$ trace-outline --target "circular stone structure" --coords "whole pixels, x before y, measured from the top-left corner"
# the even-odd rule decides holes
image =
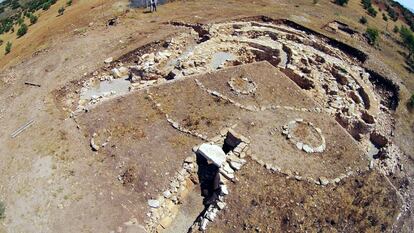
[[[314,126],[314,124],[310,122],[306,122],[302,119],[297,119],[290,121],[287,125],[283,126],[282,134],[286,136],[286,138],[290,141],[295,145],[297,149],[302,150],[307,153],[319,153],[323,152],[326,148],[326,144],[325,139],[320,129]]]
[[[228,82],[229,85],[232,90],[239,94],[246,95],[253,94],[256,92],[257,88],[257,84],[246,76],[239,76],[235,77],[232,77]]]

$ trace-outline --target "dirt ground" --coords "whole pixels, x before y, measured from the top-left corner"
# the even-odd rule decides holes
[[[165,172],[173,172],[188,152],[182,148],[199,143],[198,139],[174,133],[145,99],[130,96],[122,98],[108,109],[101,106],[91,110],[89,118],[79,118],[77,122],[67,116],[56,99],[55,93],[70,82],[79,80],[102,67],[107,57],[116,58],[138,47],[175,33],[180,30],[166,23],[170,21],[198,22],[203,23],[226,20],[246,16],[266,15],[275,18],[287,18],[367,51],[371,56],[366,66],[378,68],[402,84],[400,92],[400,103],[394,115],[396,120],[395,141],[408,155],[401,159],[405,170],[390,177],[397,189],[408,192],[407,200],[413,200],[412,179],[401,179],[401,177],[413,177],[413,159],[414,119],[405,104],[414,87],[413,74],[408,73],[403,64],[402,47],[389,40],[381,39],[381,50],[371,48],[367,44],[323,30],[323,25],[336,19],[344,22],[363,33],[366,27],[358,24],[357,19],[365,13],[358,1],[350,1],[348,8],[340,7],[327,0],[321,0],[315,5],[306,0],[285,1],[262,0],[258,1],[176,1],[159,7],[156,14],[143,13],[143,9],[128,9],[126,0],[78,0],[60,17],[55,16],[58,8],[66,1],[60,0],[51,9],[40,16],[38,23],[29,28],[28,34],[18,40],[11,33],[1,39],[14,41],[12,52],[5,56],[0,53],[0,199],[6,206],[5,219],[0,220],[0,232],[140,232],[143,228],[137,224],[125,223],[134,218],[141,222],[146,212],[146,197],[154,197],[167,183]],[[393,226],[400,204],[396,194],[381,175],[373,170],[353,179],[345,180],[342,186],[321,188],[304,182],[295,182],[280,175],[272,173],[250,160],[241,173],[239,182],[230,188],[228,206],[212,227],[211,232],[235,232],[233,227],[266,232],[315,230],[344,232],[355,231],[392,231],[411,232],[414,226],[411,209]],[[106,148],[96,153],[91,150],[89,141],[92,134],[97,131],[99,140],[105,140],[109,129],[114,136]],[[393,30],[394,22],[387,24],[380,17],[374,18],[368,17],[371,24],[383,29]],[[9,137],[12,132],[33,118],[34,124],[15,138]],[[119,22],[116,26],[107,26],[106,22],[116,15]],[[213,123],[214,129],[206,127],[207,131],[216,131],[225,126]],[[118,163],[121,159],[131,160],[131,167]],[[36,83],[42,87],[24,85],[25,81]],[[165,161],[168,165],[153,163],[154,159]],[[384,62],[388,67],[378,65],[378,61]],[[180,107],[178,103],[175,111],[182,113]],[[135,114],[122,115],[126,110]],[[153,154],[140,152],[153,150]],[[119,175],[127,183],[120,182]],[[134,191],[144,195],[134,195]],[[241,212],[231,212],[236,208]],[[268,229],[269,224],[276,228]],[[149,164],[153,170],[146,169]],[[251,217],[242,219],[241,215]]]
[[[375,172],[369,172],[355,178],[344,181],[340,187],[315,188],[312,184],[290,180],[276,174],[273,174],[258,164],[252,161],[247,163],[246,167],[241,172],[239,181],[235,185],[231,185],[230,190],[234,195],[229,198],[229,203],[225,210],[220,214],[219,219],[208,232],[233,232],[237,229],[246,232],[373,232],[386,232],[392,230],[393,220],[398,215],[399,201],[393,190],[383,186],[386,182],[381,175]]]

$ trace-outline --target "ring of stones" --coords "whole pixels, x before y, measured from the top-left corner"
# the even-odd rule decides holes
[[[232,77],[228,82],[228,84],[232,90],[239,94],[246,95],[253,94],[256,92],[257,88],[257,84],[253,81],[247,77],[243,76],[239,76],[235,77]]]
[[[302,150],[307,153],[319,153],[323,152],[326,148],[326,144],[325,139],[320,129],[314,126],[314,124],[310,122],[306,122],[302,119],[296,119],[291,121],[286,125],[283,126],[282,134],[291,142],[295,145],[297,149]],[[296,132],[300,127],[304,128],[311,132],[313,137],[310,139],[314,142],[310,142],[304,138],[296,134]]]

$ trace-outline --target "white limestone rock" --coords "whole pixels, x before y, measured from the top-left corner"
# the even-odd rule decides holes
[[[221,193],[224,195],[228,195],[229,193],[227,186],[223,184],[223,185],[220,186],[221,190]]]
[[[313,148],[306,144],[304,144],[302,148],[306,153],[313,153],[314,152]]]
[[[114,60],[112,59],[114,58],[110,57],[106,59],[105,58],[104,63],[109,64]]]
[[[221,167],[224,162],[226,161],[226,155],[222,149],[222,148],[216,145],[213,145],[205,143],[206,144],[203,144],[198,148],[197,153],[201,155],[216,165],[216,166]]]
[[[116,78],[122,78],[126,79],[129,78],[129,69],[125,67],[119,67],[121,68],[116,68],[112,69],[113,76]]]
[[[160,202],[157,200],[152,199],[148,200],[148,205],[152,208],[159,208],[160,206]]]
[[[324,186],[328,184],[329,184],[329,180],[327,178],[323,177],[319,177],[319,183]]]

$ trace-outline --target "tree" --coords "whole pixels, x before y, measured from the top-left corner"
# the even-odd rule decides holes
[[[343,6],[347,4],[349,0],[335,0],[335,3],[338,5]]]
[[[11,42],[7,42],[5,49],[5,54],[7,54],[11,52],[12,44]]]
[[[404,43],[405,47],[409,50],[408,58],[409,60],[412,56],[414,52],[414,36],[412,31],[408,28],[404,26],[401,26],[400,32],[400,36]]]
[[[362,16],[359,21],[361,24],[366,24],[367,22],[367,18],[363,16]]]
[[[377,13],[377,12],[372,6],[367,9],[369,10],[367,10],[369,15],[373,17],[376,17]]]
[[[20,37],[21,37],[26,34],[28,30],[28,26],[27,25],[23,23],[20,27],[17,32],[17,36]]]
[[[58,11],[59,15],[63,15],[63,14],[65,10],[65,9],[62,5],[61,9],[60,7]]]
[[[365,35],[368,40],[368,43],[372,45],[377,45],[379,37],[379,33],[378,29],[374,28],[368,27],[366,31]]]

